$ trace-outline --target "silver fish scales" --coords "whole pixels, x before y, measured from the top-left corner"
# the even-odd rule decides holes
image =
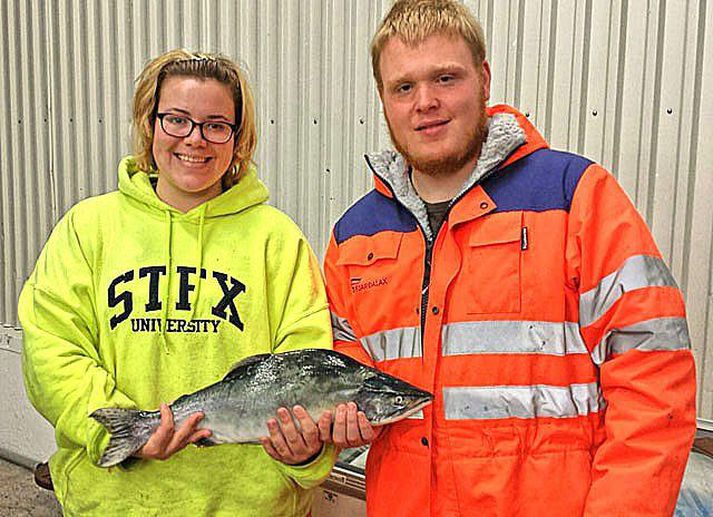
[[[414,414],[432,401],[431,394],[394,377],[364,365],[342,354],[330,350],[306,349],[276,354],[265,354],[249,357],[235,365],[222,380],[193,393],[181,396],[171,406],[177,428],[191,414],[200,411],[206,414],[200,426],[210,429],[213,434],[200,445],[214,445],[228,443],[258,443],[260,437],[267,435],[266,421],[275,415],[279,407],[303,406],[315,421],[325,411],[333,411],[337,405],[352,401],[363,411],[371,424],[377,426],[392,423]],[[118,464],[136,452],[145,444],[160,422],[160,411],[146,411],[103,407],[90,415],[102,424],[111,434],[111,439],[98,465],[108,467]]]

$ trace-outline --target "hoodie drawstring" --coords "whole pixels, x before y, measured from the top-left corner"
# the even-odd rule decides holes
[[[167,236],[166,241],[164,262],[166,265],[166,271],[167,281],[162,283],[164,286],[164,291],[161,295],[162,304],[163,308],[161,316],[161,331],[159,337],[163,349],[166,354],[170,354],[170,352],[167,340],[166,331],[169,303],[169,295],[171,291],[172,265],[172,226],[173,220],[171,212],[169,210],[165,211],[167,226]]]
[[[194,301],[191,312],[190,319],[193,320],[196,311],[196,307],[200,299],[200,294],[202,282],[203,249],[204,245],[203,241],[204,237],[204,231],[206,208],[205,203],[200,211],[198,235],[198,250],[197,273],[197,283]]]

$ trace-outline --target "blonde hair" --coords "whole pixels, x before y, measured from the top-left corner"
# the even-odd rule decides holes
[[[455,0],[397,0],[383,20],[372,40],[371,46],[372,68],[379,92],[384,88],[379,66],[381,53],[390,38],[397,37],[409,45],[416,45],[422,42],[430,36],[437,34],[444,34],[452,36],[462,36],[471,51],[476,68],[485,60],[486,48],[482,27],[467,7]]]
[[[228,188],[236,184],[245,173],[252,162],[257,140],[254,100],[248,84],[243,72],[237,64],[220,54],[215,54],[192,52],[182,49],[176,49],[165,53],[151,60],[144,68],[136,80],[136,87],[133,99],[132,138],[135,158],[139,169],[149,172],[157,170],[152,153],[152,146],[154,135],[154,126],[162,82],[169,77],[193,77],[203,79],[214,79],[230,88],[235,106],[235,117],[237,128],[234,139],[236,139],[233,156],[228,172],[223,177],[223,186]]]

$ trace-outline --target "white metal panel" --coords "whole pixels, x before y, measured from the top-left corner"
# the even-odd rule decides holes
[[[130,103],[134,79],[149,58],[176,46],[222,52],[244,63],[255,92],[260,139],[256,160],[261,175],[272,192],[272,202],[289,213],[304,230],[319,255],[323,254],[332,224],[350,203],[369,189],[372,181],[361,154],[388,145],[388,135],[371,74],[368,41],[391,0],[45,0],[6,0],[0,3],[0,103],[4,113],[0,138],[0,284],[0,322],[17,325],[15,306],[20,288],[54,222],[77,200],[115,188],[117,160],[129,151]],[[554,148],[576,151],[602,163],[616,175],[646,219],[686,296],[699,376],[701,416],[713,418],[713,202],[712,146],[713,138],[713,8],[706,0],[466,0],[484,24],[493,78],[491,103],[507,102],[527,113]]]
[[[0,326],[0,386],[2,393],[0,400],[0,413],[3,417],[0,421],[0,457],[13,459],[30,467],[41,461],[46,461],[55,449],[54,435],[52,427],[37,412],[31,405],[25,393],[22,380],[21,359],[22,336],[19,331]]]
[[[685,261],[686,281],[683,285],[687,295],[687,307],[693,348],[697,361],[698,380],[699,384],[698,397],[699,417],[713,420],[713,132],[713,6],[709,2],[707,10],[702,10],[697,21],[697,54],[694,83],[698,85],[693,97],[695,108],[687,115],[696,121],[691,138],[691,163],[689,172],[693,191],[692,202],[686,214],[690,230],[685,236],[688,243]]]

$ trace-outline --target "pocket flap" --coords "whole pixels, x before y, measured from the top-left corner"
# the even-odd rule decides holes
[[[468,241],[471,247],[482,246],[520,241],[522,229],[522,212],[504,212],[486,216],[480,219],[477,225],[474,225]]]
[[[340,250],[340,255],[337,261],[337,265],[354,265],[367,266],[379,260],[386,259],[393,259],[397,258],[403,235],[402,233],[392,232],[382,232],[378,236],[366,237],[354,237],[345,243]]]

